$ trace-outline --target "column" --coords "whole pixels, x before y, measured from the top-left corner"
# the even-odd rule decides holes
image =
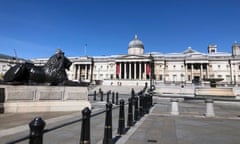
[[[131,72],[132,74],[131,63],[130,61],[129,66],[129,79],[133,78],[132,77]]]
[[[73,77],[74,80],[77,79],[77,66],[78,65],[74,64],[74,79]]]
[[[120,68],[119,73],[119,79],[121,79],[121,75],[122,69],[121,70],[122,63],[120,61],[119,66],[119,70]]]
[[[87,64],[85,64],[85,81],[87,78]]]
[[[193,64],[191,64],[191,80],[193,80]]]
[[[89,79],[91,83],[92,77],[92,64],[90,64],[89,67]]]
[[[137,72],[136,66],[136,62],[134,62],[134,80],[136,80],[136,70]]]
[[[79,66],[78,72],[78,76],[77,80],[80,80],[81,76],[81,65],[79,63],[78,68]]]
[[[124,64],[124,79],[127,79],[126,66],[126,61]]]
[[[141,66],[141,62],[139,62],[139,78],[141,81],[142,77]]]
[[[186,62],[185,67],[185,81],[188,81],[188,67]]]
[[[144,63],[144,77],[145,81],[147,78],[146,67],[147,63]]]
[[[209,78],[209,64],[207,64],[207,67],[206,74],[207,72],[206,77]]]
[[[200,64],[200,80],[203,80],[203,64]]]

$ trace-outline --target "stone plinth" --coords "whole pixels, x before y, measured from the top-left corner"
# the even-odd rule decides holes
[[[215,102],[211,99],[207,99],[205,100],[206,106],[206,115],[205,113],[206,117],[214,117],[215,115],[213,103]]]
[[[233,92],[233,89],[231,88],[196,88],[195,91],[195,95],[198,96],[222,96],[233,97],[235,96]]]
[[[91,108],[91,106],[88,100],[88,91],[87,87],[81,87],[59,86],[17,86],[1,85],[0,87],[5,89],[5,102],[3,103],[4,107],[4,112],[40,112],[63,111],[80,111],[84,108],[87,107]]]
[[[179,115],[178,104],[179,100],[174,98],[172,99],[171,100],[171,115]]]

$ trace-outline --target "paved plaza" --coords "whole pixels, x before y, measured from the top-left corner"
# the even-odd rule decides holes
[[[204,101],[198,100],[180,100],[178,104],[179,108],[179,115],[175,116],[171,116],[171,103],[169,98],[158,97],[154,96],[154,102],[155,104],[150,111],[150,113],[141,118],[134,126],[130,128],[124,136],[123,134],[116,143],[121,144],[168,144],[214,144],[212,143],[221,144],[237,144],[240,140],[240,103],[222,102],[214,102],[215,117],[205,117],[206,105]],[[75,120],[81,117],[81,112],[54,112],[50,113],[35,113],[13,114],[0,114],[0,143],[6,143],[6,142],[29,134],[28,127],[28,123],[36,116],[41,116],[47,123],[47,128],[49,128],[73,120]],[[75,124],[44,134],[44,143],[59,144],[75,144],[80,142],[81,121]],[[104,133],[105,114],[102,114],[91,119],[91,144],[101,144]],[[106,101],[93,101],[91,96],[89,99],[93,107],[92,113],[94,113],[105,109]],[[113,136],[117,136],[118,118],[118,108],[113,111]],[[130,96],[127,92],[123,94],[119,94],[120,98],[127,100]],[[125,112],[125,123],[127,120],[127,106]],[[23,144],[28,143],[28,141],[24,141]]]

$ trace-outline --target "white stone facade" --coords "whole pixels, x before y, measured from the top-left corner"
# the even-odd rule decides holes
[[[240,84],[240,46],[238,43],[234,43],[232,47],[232,53],[220,52],[217,51],[217,45],[209,45],[207,48],[209,53],[201,53],[189,47],[184,51],[180,53],[172,53],[164,54],[156,52],[148,53],[144,53],[144,46],[141,40],[135,35],[134,39],[129,42],[128,49],[128,54],[124,55],[101,56],[85,57],[68,57],[73,63],[67,72],[69,80],[104,83],[117,84],[120,82],[127,84],[141,84],[148,82],[152,79],[155,83],[176,84],[184,84],[199,83],[197,84],[208,83],[203,79],[212,78],[222,78],[221,84],[225,85],[229,84],[233,85]],[[33,62],[38,65],[43,65],[47,60],[47,58],[43,59],[32,59]],[[1,72],[5,71],[7,68],[0,63]]]

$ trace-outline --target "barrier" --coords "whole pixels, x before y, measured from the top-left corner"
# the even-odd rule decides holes
[[[64,127],[70,125],[74,124],[78,122],[82,122],[82,125],[80,137],[80,144],[91,144],[90,119],[93,117],[101,114],[106,113],[105,120],[104,135],[103,140],[103,144],[110,144],[114,143],[113,139],[112,120],[112,110],[117,108],[121,108],[119,110],[119,114],[118,135],[122,135],[126,133],[128,129],[125,128],[125,113],[124,106],[128,104],[128,120],[127,124],[130,128],[133,124],[133,120],[134,118],[135,122],[135,124],[139,118],[140,120],[140,117],[138,113],[138,103],[139,105],[138,99],[139,101],[138,96],[134,96],[128,99],[129,103],[125,104],[124,100],[120,100],[120,106],[115,106],[114,108],[111,102],[106,103],[106,110],[101,111],[93,114],[91,114],[91,110],[87,107],[82,110],[82,118],[59,125],[48,129],[44,129],[44,128],[46,124],[44,120],[40,117],[37,117],[32,120],[29,124],[30,130],[30,134],[21,138],[8,142],[6,143],[9,144],[13,144],[24,141],[28,139],[29,139],[29,144],[42,144],[43,142],[44,134]],[[101,98],[100,99],[102,102],[103,98],[103,91],[100,91]],[[133,106],[136,111],[136,113],[133,118]],[[95,97],[96,96],[95,91],[93,97]],[[135,103],[135,105],[133,105],[133,100]]]
[[[178,99],[174,98],[172,99],[171,100],[171,114],[174,115],[179,115],[178,104]]]

